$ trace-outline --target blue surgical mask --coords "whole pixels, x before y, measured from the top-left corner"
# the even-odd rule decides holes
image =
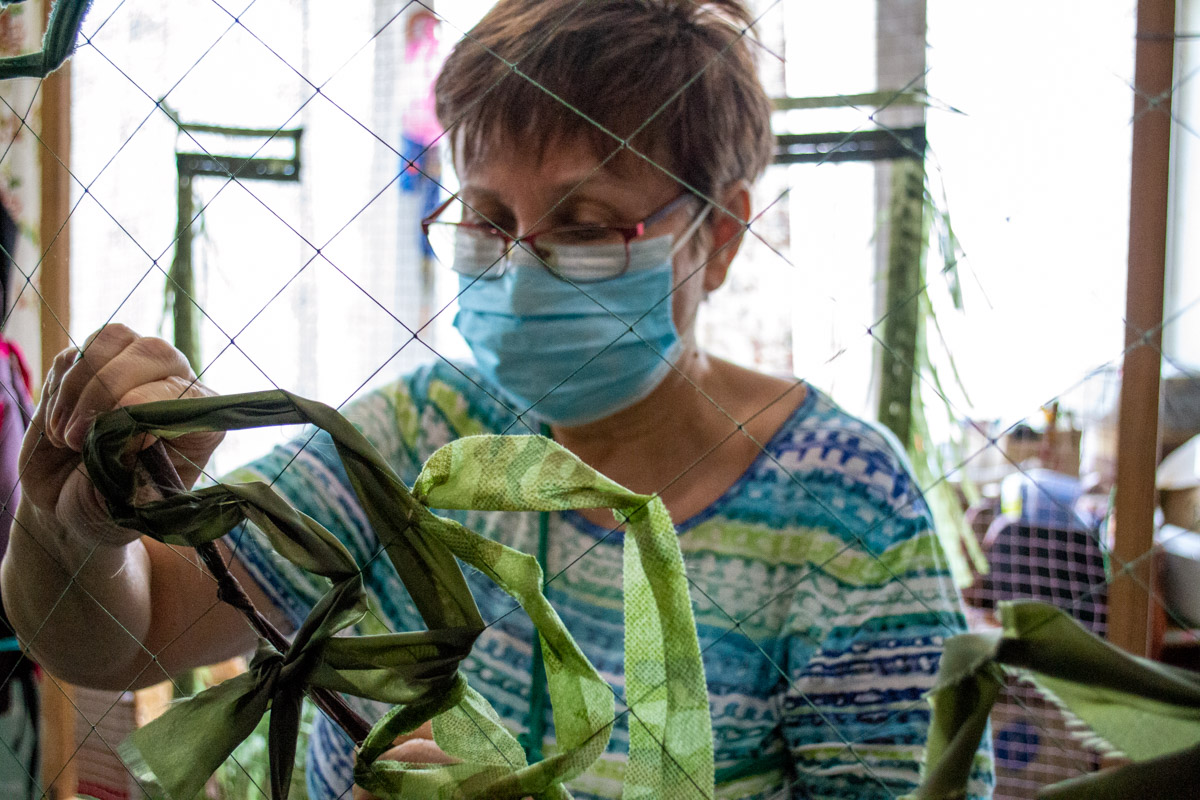
[[[639,402],[658,386],[683,352],[672,318],[673,254],[672,238],[668,236],[630,243],[630,265],[623,275],[605,281],[575,285],[550,274],[533,255],[518,247],[512,254],[505,274],[494,281],[460,276],[459,310],[454,323],[470,347],[481,372],[520,412],[528,409],[547,422],[569,426],[596,421]],[[624,259],[624,249],[606,254],[595,247],[581,247],[579,268],[600,267],[604,257]],[[680,238],[685,242],[694,228]]]

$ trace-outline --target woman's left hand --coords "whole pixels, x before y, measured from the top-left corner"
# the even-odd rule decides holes
[[[455,760],[442,751],[433,740],[432,723],[428,721],[411,733],[397,738],[395,746],[381,754],[379,759],[422,764],[453,764]],[[353,786],[353,800],[378,800],[375,796],[357,786]]]

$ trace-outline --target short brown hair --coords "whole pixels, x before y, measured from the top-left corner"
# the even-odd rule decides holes
[[[771,106],[758,79],[750,31],[752,16],[739,0],[500,0],[449,55],[436,83],[437,113],[459,155],[468,161],[494,146],[520,145],[542,152],[557,140],[582,138],[592,144],[601,160],[619,148],[621,139],[706,198],[738,180],[754,181],[769,162],[773,148],[770,121]],[[634,153],[619,153],[619,159],[641,161]]]

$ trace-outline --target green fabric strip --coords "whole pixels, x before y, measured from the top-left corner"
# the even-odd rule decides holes
[[[930,696],[934,716],[927,743],[926,770],[920,789],[907,797],[917,800],[952,800],[965,797],[971,764],[1003,681],[1001,666],[1023,670],[1053,700],[1084,723],[1109,746],[1135,762],[1046,787],[1037,796],[1046,800],[1121,800],[1132,797],[1180,798],[1200,796],[1200,675],[1128,654],[1085,630],[1064,611],[1045,604],[1023,601],[1001,604],[1002,632],[956,636],[947,641],[937,684]]]
[[[42,44],[42,50],[36,53],[0,58],[0,80],[23,77],[44,78],[59,68],[74,51],[83,19],[91,4],[91,0],[56,0],[51,10]],[[0,3],[0,10],[6,9],[11,3]]]
[[[138,405],[98,417],[85,444],[84,463],[116,522],[171,544],[195,546],[215,540],[246,518],[256,524],[284,559],[330,580],[331,588],[312,610],[283,654],[263,643],[248,673],[183,702],[132,735],[121,749],[130,766],[160,797],[188,800],[269,709],[273,712],[269,737],[273,795],[286,799],[303,693],[315,686],[397,705],[375,725],[360,751],[354,772],[359,785],[386,800],[445,798],[570,798],[562,784],[586,770],[605,751],[615,716],[614,692],[587,660],[543,594],[543,573],[534,556],[507,548],[429,510],[433,508],[538,511],[607,507],[628,523],[625,548],[626,702],[630,709],[630,757],[624,785],[625,798],[712,797],[713,789],[712,737],[707,694],[683,562],[673,527],[661,500],[628,492],[544,437],[477,436],[458,440],[433,454],[410,492],[354,426],[327,406],[279,391]],[[367,607],[358,565],[335,537],[260,482],[220,485],[146,501],[148,477],[127,455],[143,447],[146,434],[170,440],[185,433],[310,422],[330,434],[362,507],[429,629],[368,636],[339,635],[362,618]],[[474,565],[516,599],[530,616],[540,636],[557,738],[548,758],[529,765],[519,743],[457,670],[484,625],[455,559]],[[432,767],[376,760],[396,738],[432,718],[438,746],[461,763]]]

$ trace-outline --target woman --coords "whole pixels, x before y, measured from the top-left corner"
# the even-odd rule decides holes
[[[770,106],[756,77],[748,11],[736,0],[502,0],[451,53],[437,83],[438,113],[452,144],[461,192],[425,222],[431,242],[451,245],[442,259],[460,274],[459,328],[476,356],[471,366],[438,362],[357,401],[345,411],[410,482],[424,459],[444,442],[472,433],[546,432],[589,464],[636,492],[660,494],[676,522],[688,572],[710,694],[720,797],[894,797],[914,786],[929,714],[921,695],[932,685],[942,639],[964,628],[958,601],[931,531],[928,511],[891,438],[851,416],[804,382],[760,374],[713,357],[696,346],[695,327],[699,303],[722,284],[751,218],[749,188],[771,158]],[[5,602],[42,663],[69,680],[120,688],[153,682],[180,669],[245,651],[254,641],[244,623],[213,602],[211,584],[187,557],[107,523],[77,463],[83,434],[94,415],[113,406],[209,391],[195,384],[183,358],[164,343],[114,325],[95,333],[79,359],[66,352],[56,361],[25,448],[27,490],[4,569]],[[548,596],[590,659],[622,697],[621,540],[605,513],[550,514],[546,527]],[[364,569],[374,609],[371,625],[412,630],[420,620],[354,505],[326,440],[283,447],[232,477],[263,476],[346,542]],[[532,719],[534,652],[531,625],[491,583],[474,574],[467,576],[488,626],[463,669],[509,726],[526,734],[543,723],[545,745],[553,746],[552,719]],[[274,558],[255,531],[235,531],[227,539],[239,569],[283,625],[296,625],[325,586]],[[312,734],[309,786],[313,798],[342,797],[350,785],[351,744],[323,719]],[[605,757],[569,787],[578,798],[618,798],[629,724],[622,714]],[[539,527],[535,517],[466,512],[459,519],[485,535],[535,553]],[[184,479],[195,480],[217,437],[176,439]],[[402,745],[398,757],[438,757],[428,741]],[[89,658],[98,640],[111,657],[101,665]],[[986,794],[986,763],[974,787]]]

